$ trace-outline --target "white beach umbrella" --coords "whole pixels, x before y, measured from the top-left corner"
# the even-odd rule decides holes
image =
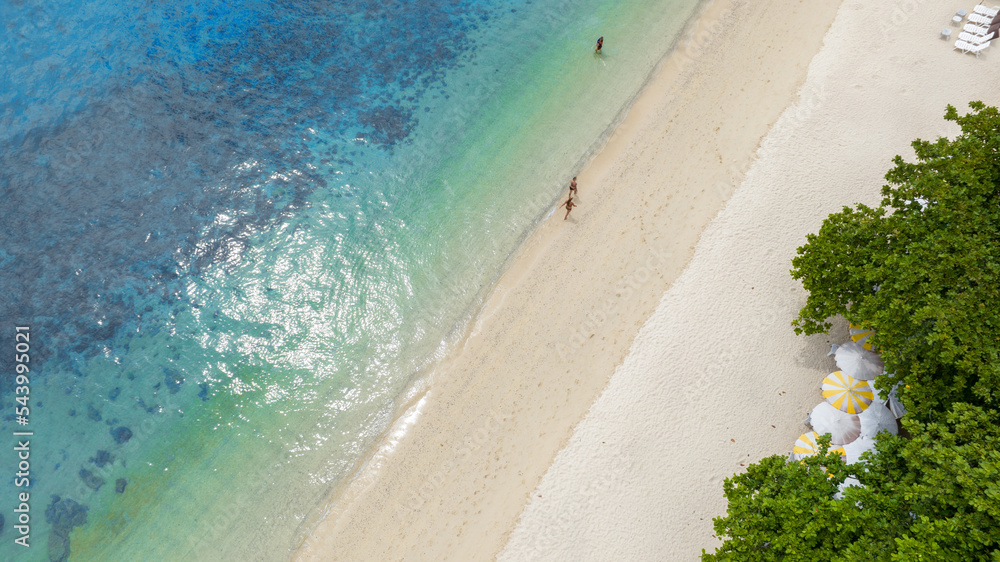
[[[821,402],[810,413],[807,423],[819,434],[831,433],[831,444],[842,445],[851,442],[861,435],[861,424],[858,416],[844,412],[826,402]]]
[[[898,431],[897,419],[891,410],[882,403],[876,401],[858,415],[861,425],[861,437],[866,438],[873,439],[878,432],[883,431],[887,431],[895,435]]]
[[[799,435],[792,449],[791,459],[796,461],[804,459],[806,457],[818,454],[819,449],[818,442],[819,435],[814,431]],[[828,452],[836,452],[845,455],[843,448],[833,448],[832,444]]]
[[[874,394],[868,382],[856,379],[840,371],[835,371],[822,380],[821,388],[823,397],[835,407],[849,414],[858,414],[874,400]]]
[[[834,499],[838,500],[843,498],[843,494],[844,490],[848,487],[854,486],[859,487],[864,487],[859,480],[853,477],[848,477],[838,486],[839,492],[834,495]]]
[[[850,464],[860,462],[862,453],[874,450],[875,442],[872,438],[862,436],[849,443],[842,446],[845,453],[846,462]]]
[[[874,352],[867,350],[859,343],[852,341],[839,345],[834,354],[837,365],[842,372],[858,380],[872,380],[884,371],[884,366],[879,355]]]

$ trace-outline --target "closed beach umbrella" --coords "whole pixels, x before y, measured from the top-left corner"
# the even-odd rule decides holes
[[[815,455],[819,452],[818,440],[819,434],[813,430],[812,432],[801,434],[793,446],[792,455],[792,460],[801,460],[806,457]],[[845,455],[843,448],[831,448],[828,452],[834,452]]]
[[[843,446],[842,448],[845,452],[846,462],[851,464],[860,462],[862,453],[874,450],[875,442],[873,439],[862,436],[857,439]]]
[[[900,418],[906,413],[906,409],[899,400],[896,392],[898,387],[902,383],[897,383],[891,390],[886,393],[885,391],[879,391],[878,400],[887,406],[897,420]],[[882,397],[884,393],[886,396]]]
[[[807,421],[812,429],[821,434],[831,433],[831,443],[839,446],[851,442],[861,435],[861,426],[859,416],[846,413],[826,402],[821,402],[811,412]]]
[[[897,419],[891,410],[882,403],[876,401],[858,415],[861,425],[861,438],[873,439],[878,432],[883,431],[887,431],[894,435],[898,433]]]
[[[884,366],[879,355],[872,351],[867,350],[859,343],[851,341],[839,346],[834,353],[836,363],[842,372],[858,380],[872,380],[884,371]]]
[[[836,371],[823,379],[821,386],[823,397],[835,407],[849,414],[857,414],[864,410],[874,399],[874,393],[867,381],[858,380],[840,371]]]
[[[875,390],[876,397],[874,402],[884,404],[892,412],[896,419],[901,418],[906,413],[906,409],[899,400],[897,393],[897,389],[903,383],[897,382],[889,391],[879,390]],[[879,377],[888,376],[892,377],[891,373],[884,373],[875,378],[876,381]],[[869,382],[870,386],[875,389],[875,380]]]
[[[861,345],[867,350],[874,351],[873,346],[869,343],[867,341],[874,331],[862,327],[854,324],[849,324],[849,333],[851,339]]]

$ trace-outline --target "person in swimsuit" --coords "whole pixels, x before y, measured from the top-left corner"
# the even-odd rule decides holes
[[[576,196],[578,192],[577,191],[577,183],[576,181],[577,177],[575,175],[570,182],[569,191],[569,195],[572,196]]]
[[[571,194],[568,198],[559,208],[561,208],[565,206],[567,211],[564,220],[568,219],[570,212],[577,204],[573,202],[573,197]]]
[[[602,52],[603,42],[603,36],[601,36],[597,41],[595,52],[596,53],[600,54]]]

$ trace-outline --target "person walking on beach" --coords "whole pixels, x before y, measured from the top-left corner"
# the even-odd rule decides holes
[[[575,175],[570,182],[569,191],[569,196],[572,197],[577,195],[577,184],[576,180],[577,178]]]
[[[595,53],[600,54],[601,54],[603,45],[603,36],[601,36],[597,41],[595,52]]]
[[[571,194],[568,198],[559,208],[561,208],[565,206],[567,211],[564,220],[568,219],[571,209],[578,205],[573,201],[573,197]]]

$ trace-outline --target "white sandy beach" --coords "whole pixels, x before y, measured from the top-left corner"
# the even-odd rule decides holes
[[[805,294],[787,274],[796,249],[829,213],[856,202],[874,203],[893,154],[909,155],[910,140],[954,133],[941,118],[947,102],[963,108],[971,98],[997,104],[1000,52],[963,56],[937,37],[959,5],[938,0],[774,0],[717,0],[690,29],[688,42],[668,58],[609,142],[580,177],[580,207],[564,222],[560,212],[540,226],[497,286],[464,344],[437,370],[390,454],[374,458],[348,488],[330,499],[330,510],[296,554],[302,560],[687,560],[714,546],[710,519],[725,512],[721,480],[764,456],[787,453],[819,396],[818,383],[834,364],[825,355],[835,337],[796,337],[790,327]]]
[[[1000,51],[986,52],[979,60],[955,51],[937,36],[957,7],[973,8],[944,1],[894,2],[846,0],[811,66],[801,101],[788,109],[766,138],[743,184],[702,236],[693,259],[636,338],[628,357],[537,488],[499,560],[691,560],[715,544],[710,519],[725,512],[721,480],[766,455],[788,453],[810,408],[820,401],[818,383],[835,365],[826,355],[830,341],[843,342],[846,331],[808,338],[795,335],[789,327],[806,295],[788,273],[795,250],[828,214],[859,201],[875,205],[892,157],[899,153],[912,160],[911,140],[958,133],[941,118],[948,102],[967,112],[967,102],[976,99],[997,104]]]

